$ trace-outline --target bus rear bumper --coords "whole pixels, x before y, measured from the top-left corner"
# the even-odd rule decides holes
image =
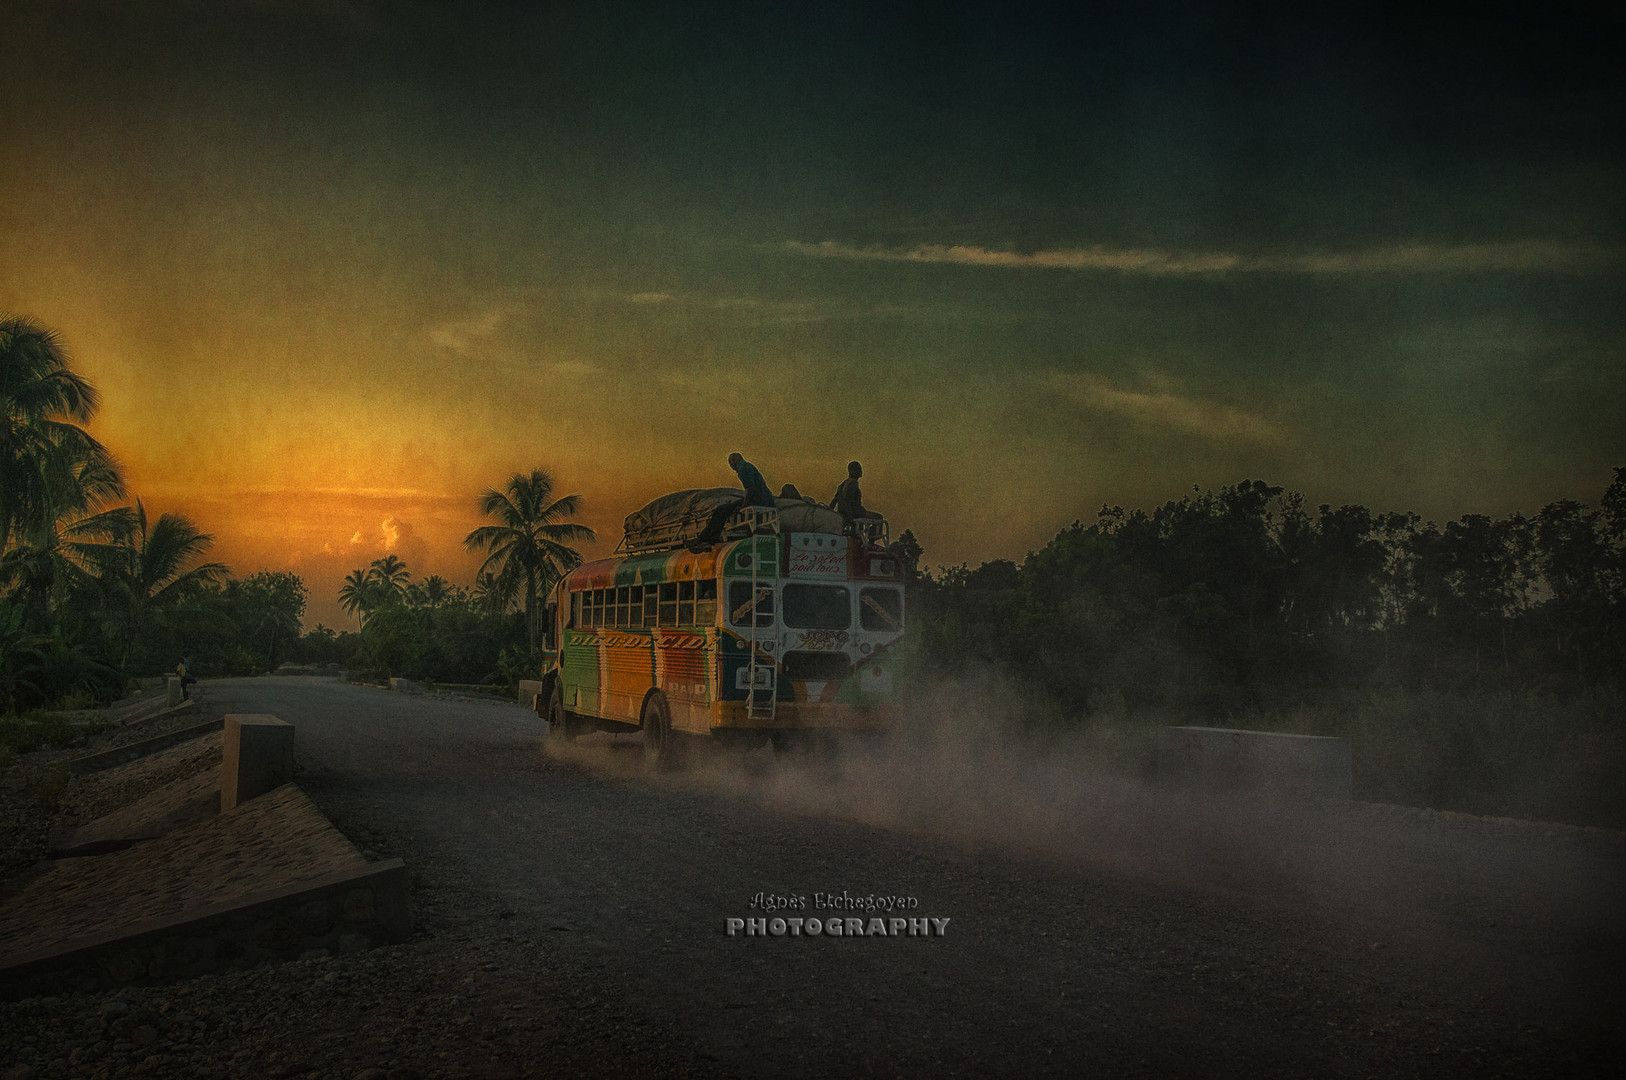
[[[878,732],[888,730],[894,726],[901,714],[897,705],[853,705],[822,703],[812,706],[795,702],[778,702],[772,716],[749,716],[746,702],[715,702],[710,730],[715,734],[731,731],[777,731]]]

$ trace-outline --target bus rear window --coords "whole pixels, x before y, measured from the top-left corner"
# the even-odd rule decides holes
[[[860,624],[862,629],[874,631],[900,631],[903,627],[902,595],[899,590],[887,588],[863,588],[860,594]]]
[[[717,580],[707,579],[696,582],[696,595],[694,623],[699,626],[711,626],[716,624],[717,604]]]
[[[783,621],[787,627],[799,629],[845,629],[851,625],[851,604],[849,591],[845,586],[801,584],[787,584],[783,590]]]

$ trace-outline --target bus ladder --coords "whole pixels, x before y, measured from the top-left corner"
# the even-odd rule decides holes
[[[777,511],[765,508],[747,507],[743,512],[750,526],[753,540],[751,564],[751,632],[748,676],[747,717],[751,720],[772,720],[776,718],[777,698],[777,683],[771,658],[766,664],[762,662],[758,629],[758,609],[760,602],[758,572],[761,556],[754,542],[759,527],[765,527],[769,533],[778,534]],[[769,686],[766,704],[760,702],[758,690],[758,671],[765,669],[769,674]],[[775,633],[770,625],[770,642]]]

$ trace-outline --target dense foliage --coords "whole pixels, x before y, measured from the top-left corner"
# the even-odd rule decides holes
[[[919,657],[938,676],[988,669],[1006,676],[1030,698],[1030,714],[1081,727],[1139,719],[1365,735],[1356,755],[1368,794],[1500,812],[1536,812],[1527,803],[1588,787],[1589,808],[1563,815],[1626,820],[1619,770],[1623,765],[1622,682],[1626,675],[1626,470],[1618,470],[1597,506],[1555,501],[1533,517],[1468,515],[1441,526],[1409,514],[1324,505],[1311,514],[1303,497],[1257,480],[1187,496],[1147,512],[1103,507],[1094,524],[1075,523],[1018,565],[1004,560],[914,574],[910,619]],[[905,532],[898,549],[910,565],[918,564],[920,546]],[[1523,805],[1508,792],[1527,787]]]
[[[337,633],[319,626],[301,640],[298,659],[306,663],[335,663],[376,678],[400,676],[428,682],[506,686],[533,673],[541,662],[529,648],[524,611],[513,611],[513,597],[493,587],[488,575],[471,591],[433,575],[413,582],[408,566],[391,554],[349,574],[339,592],[340,604],[361,619],[361,633]]]
[[[1032,679],[1067,712],[1080,712],[1103,695],[1120,695],[1131,704],[1180,704],[1219,717],[1284,688],[1386,681],[1448,688],[1496,681],[1534,687],[1579,681],[1617,682],[1626,672],[1626,470],[1620,470],[1597,508],[1569,501],[1550,504],[1533,518],[1469,515],[1442,527],[1407,513],[1376,513],[1357,505],[1306,512],[1303,497],[1255,480],[1188,496],[1148,512],[1103,508],[1093,526],[1075,523],[1019,565],[1003,560],[918,576],[914,627],[926,640],[926,654],[943,670],[992,661]]]

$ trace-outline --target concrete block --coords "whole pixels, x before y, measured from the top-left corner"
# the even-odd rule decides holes
[[[539,712],[546,708],[546,703],[538,701],[544,685],[541,680],[519,680],[517,694],[518,702]]]
[[[221,808],[224,813],[241,804],[293,780],[294,726],[273,716],[272,715],[229,715],[224,718],[224,744],[221,783]]]
[[[1160,735],[1158,774],[1161,781],[1178,786],[1308,799],[1348,801],[1352,793],[1352,757],[1349,739],[1204,727],[1164,727]]]
[[[389,679],[390,689],[398,692],[413,693],[418,693],[422,692],[422,687],[413,681],[409,679],[397,677],[393,677]]]
[[[184,699],[184,690],[181,679],[175,676],[168,676],[166,681],[167,689],[167,707],[173,707],[179,705]]]

